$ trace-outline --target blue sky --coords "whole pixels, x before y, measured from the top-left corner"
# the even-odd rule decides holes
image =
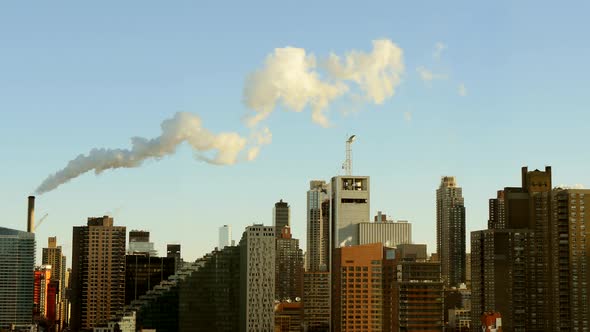
[[[108,170],[99,176],[88,173],[38,198],[37,213],[50,215],[38,231],[38,251],[52,235],[70,251],[72,226],[84,224],[87,217],[113,213],[116,224],[150,231],[159,251],[164,253],[165,243],[180,242],[186,259],[197,259],[216,245],[218,226],[232,224],[236,242],[245,226],[254,222],[271,223],[272,204],[282,198],[291,204],[294,236],[305,239],[305,194],[311,179],[327,179],[341,172],[346,134],[358,135],[354,148],[354,174],[371,176],[372,215],[378,210],[413,223],[415,243],[427,243],[430,251],[435,250],[435,191],[442,175],[454,175],[464,189],[468,231],[486,228],[488,199],[501,187],[519,185],[520,167],[540,168],[553,165],[554,184],[590,184],[586,138],[590,116],[587,111],[590,49],[587,42],[589,4],[582,2],[561,3],[530,1],[481,3],[473,2],[301,2],[283,3],[271,2],[225,3],[211,2],[103,1],[94,4],[74,2],[25,4],[21,2],[0,3],[0,143],[4,157],[0,166],[1,225],[24,230],[26,224],[26,198],[48,175],[64,167],[69,160],[96,147],[129,148],[131,136],[154,137],[160,134],[160,123],[180,111],[196,113],[212,132],[235,131],[247,137],[243,91],[246,76],[264,66],[265,58],[278,47],[300,47],[320,58],[353,50],[370,52],[374,39],[389,39],[403,50],[405,70],[393,96],[380,105],[340,99],[330,105],[330,129],[313,124],[309,108],[300,113],[277,110],[263,123],[273,132],[272,144],[264,146],[256,160],[229,166],[215,166],[196,160],[190,148],[183,144],[173,156],[145,162],[141,168]],[[436,76],[425,82],[416,69],[423,66]],[[436,42],[447,46],[437,59],[434,55]],[[465,84],[466,96],[458,95],[459,84]]]

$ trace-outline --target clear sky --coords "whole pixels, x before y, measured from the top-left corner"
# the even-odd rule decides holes
[[[403,50],[404,71],[392,97],[377,105],[350,98],[338,99],[329,106],[329,129],[312,122],[309,106],[299,113],[276,110],[263,122],[272,132],[272,144],[263,146],[256,160],[218,167],[196,159],[186,143],[173,155],[145,162],[142,167],[108,170],[97,176],[87,173],[37,198],[37,215],[50,214],[38,230],[38,253],[52,235],[66,248],[70,262],[72,226],[86,224],[86,217],[113,214],[116,224],[149,231],[160,253],[165,253],[165,243],[182,243],[184,258],[194,260],[216,247],[218,226],[231,224],[237,242],[245,225],[259,223],[272,224],[272,205],[281,198],[291,204],[292,226],[295,236],[305,240],[305,199],[310,179],[326,179],[340,173],[347,133],[359,136],[354,145],[354,174],[371,176],[371,214],[378,210],[413,223],[414,243],[427,243],[431,252],[435,249],[435,191],[442,175],[454,175],[464,191],[468,231],[486,228],[488,199],[499,189],[520,184],[520,167],[526,165],[533,169],[553,165],[554,184],[590,184],[587,136],[590,126],[588,107],[590,64],[588,2],[493,1],[435,2],[300,1],[284,2],[129,1],[0,3],[0,145],[3,157],[0,166],[0,226],[26,229],[26,198],[49,175],[65,167],[68,161],[95,148],[129,148],[131,136],[151,138],[160,135],[160,123],[180,111],[196,113],[211,132],[234,131],[248,137],[243,91],[247,75],[265,66],[265,58],[277,48],[295,46],[324,60],[332,52],[342,55],[351,50],[371,52],[373,39],[388,39]]]

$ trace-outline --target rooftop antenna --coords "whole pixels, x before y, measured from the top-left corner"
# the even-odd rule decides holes
[[[352,175],[352,144],[355,140],[356,139],[356,135],[351,135],[346,141],[346,159],[343,165],[343,169],[345,170],[345,175]]]

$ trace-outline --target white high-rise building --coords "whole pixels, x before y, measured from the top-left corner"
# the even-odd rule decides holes
[[[231,225],[223,225],[223,226],[219,228],[219,238],[218,247],[220,250],[227,246],[229,246],[233,245],[232,242]]]
[[[368,176],[356,176],[348,175],[346,176],[336,176],[331,179],[331,189],[332,209],[331,213],[332,237],[332,248],[336,248],[353,245],[359,245],[359,239],[358,224],[370,221],[370,188]]]
[[[240,332],[274,331],[275,268],[276,246],[275,248],[276,239],[274,227],[260,224],[253,224],[255,225],[246,227],[240,242],[240,253],[241,257],[240,272],[240,289],[241,295],[240,328]]]

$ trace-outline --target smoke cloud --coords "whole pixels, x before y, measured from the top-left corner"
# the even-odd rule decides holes
[[[148,139],[141,137],[131,137],[131,149],[107,149],[101,148],[93,149],[86,155],[82,154],[72,160],[62,169],[46,178],[36,190],[36,194],[42,194],[52,190],[65,183],[85,173],[92,171],[97,175],[108,169],[140,167],[146,159],[160,159],[168,155],[174,154],[180,144],[186,142],[192,147],[196,154],[197,158],[209,163],[219,165],[230,165],[236,163],[241,151],[247,146],[247,140],[236,133],[231,132],[215,134],[203,128],[201,119],[196,115],[190,113],[180,112],[162,122],[161,127],[162,133],[159,137]],[[255,142],[256,146],[270,142],[267,132],[266,140],[260,139]]]
[[[130,149],[114,149],[96,148],[71,160],[64,168],[47,177],[36,190],[36,194],[43,194],[81,175],[91,171],[97,174],[109,169],[140,167],[148,159],[159,159],[175,153],[178,146],[183,143],[189,144],[193,149],[197,158],[211,164],[220,165],[230,165],[240,161],[252,161],[259,155],[262,146],[270,143],[272,139],[271,131],[267,127],[262,128],[258,125],[264,120],[279,106],[292,111],[301,112],[306,108],[310,108],[312,121],[326,128],[330,123],[326,113],[331,103],[338,98],[347,96],[354,100],[360,97],[353,91],[360,90],[364,96],[364,100],[377,104],[394,95],[396,87],[400,84],[404,69],[402,49],[389,40],[383,39],[373,41],[373,50],[369,53],[354,50],[346,53],[343,57],[333,54],[321,61],[317,61],[315,56],[304,49],[292,47],[278,48],[267,57],[263,67],[249,75],[246,79],[243,91],[243,102],[251,112],[246,115],[246,122],[251,134],[246,138],[234,132],[213,133],[203,127],[201,119],[195,114],[180,112],[161,123],[161,136],[150,139],[133,136]]]

